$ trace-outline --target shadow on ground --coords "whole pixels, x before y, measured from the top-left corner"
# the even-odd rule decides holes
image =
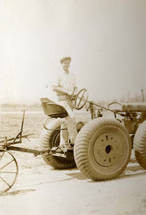
[[[17,190],[9,192],[7,192],[0,194],[0,196],[6,196],[11,195],[24,194],[29,192],[36,191],[36,189],[26,189],[22,190]]]
[[[146,174],[146,170],[145,170],[138,164],[136,160],[130,160],[132,161],[128,162],[132,164],[132,166],[128,165],[126,169],[118,178],[117,178],[113,180],[117,180],[131,177],[135,177],[137,176]],[[73,173],[69,173],[66,175],[73,177],[71,178],[75,178],[79,180],[83,180],[87,179],[87,177],[83,175],[80,171]],[[94,182],[98,182],[96,181],[90,181],[94,183]]]

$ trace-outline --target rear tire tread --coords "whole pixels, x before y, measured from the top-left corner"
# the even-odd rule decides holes
[[[48,153],[46,153],[42,155],[43,158],[46,163],[51,166],[55,169],[65,169],[74,168],[76,165],[74,160],[69,160],[65,158],[61,157],[59,157],[52,155]],[[58,119],[50,122],[47,127],[48,129],[49,130],[44,129],[41,136],[40,140],[42,147],[43,150],[49,150],[51,147],[51,139],[54,131],[59,128],[61,124],[61,120],[59,119]]]
[[[146,121],[145,121],[141,124],[140,124],[136,132],[134,139],[134,146],[135,156],[137,161],[141,166],[142,167],[145,169],[146,169]]]

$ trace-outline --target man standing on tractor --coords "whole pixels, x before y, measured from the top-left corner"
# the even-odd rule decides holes
[[[59,103],[65,108],[68,114],[68,116],[62,119],[61,125],[60,138],[60,147],[58,147],[62,150],[64,148],[70,149],[72,144],[74,144],[77,133],[76,126],[76,122],[74,117],[73,108],[73,102],[72,102],[75,91],[77,90],[75,78],[74,74],[70,73],[69,67],[70,67],[71,58],[69,57],[65,57],[60,60],[63,70],[63,72],[57,81],[57,84],[53,86],[53,90],[56,92],[58,99]]]

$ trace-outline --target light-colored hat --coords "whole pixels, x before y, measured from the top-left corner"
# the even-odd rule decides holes
[[[67,61],[70,63],[71,61],[71,57],[65,57],[61,59],[60,62],[62,64]]]

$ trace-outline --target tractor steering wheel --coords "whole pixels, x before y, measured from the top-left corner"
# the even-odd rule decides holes
[[[75,97],[74,104],[73,104],[75,109],[79,110],[83,108],[87,102],[88,98],[88,96],[87,89],[84,88],[82,89],[77,93]]]

